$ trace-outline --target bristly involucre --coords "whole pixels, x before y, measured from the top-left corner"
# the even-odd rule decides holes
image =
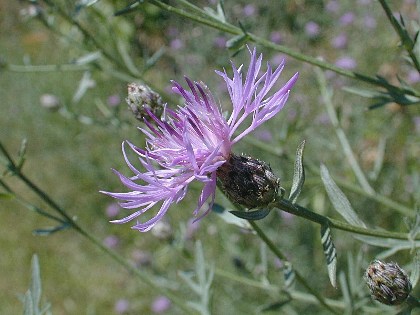
[[[149,112],[150,119],[144,121],[147,128],[139,128],[146,135],[146,148],[142,149],[127,141],[123,143],[122,148],[125,160],[134,175],[129,178],[115,170],[121,181],[130,191],[120,193],[102,192],[121,201],[120,205],[124,208],[135,211],[126,217],[112,222],[117,223],[125,223],[135,219],[159,203],[160,208],[152,218],[144,222],[137,222],[132,228],[144,232],[148,231],[162,218],[173,203],[177,203],[184,198],[189,184],[193,181],[202,181],[203,186],[194,215],[198,220],[209,212],[214,202],[216,186],[216,172],[230,157],[233,145],[281,110],[287,101],[290,91],[298,77],[297,73],[282,87],[267,97],[280,75],[284,66],[284,60],[274,71],[267,64],[267,71],[261,74],[262,55],[257,56],[255,49],[250,51],[251,59],[244,79],[242,65],[237,69],[232,62],[233,78],[225,72],[216,71],[226,83],[232,104],[232,112],[227,121],[222,114],[222,111],[206,86],[201,82],[194,82],[186,78],[188,90],[183,88],[179,83],[173,81],[173,91],[184,98],[185,104],[174,110],[166,108],[164,117],[160,118]],[[127,146],[136,153],[144,169],[142,172],[130,162],[126,153]],[[245,125],[245,119],[251,115],[251,124]],[[241,125],[243,131],[236,132]]]

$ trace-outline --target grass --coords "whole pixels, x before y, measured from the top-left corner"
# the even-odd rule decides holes
[[[95,86],[75,105],[71,101],[83,72],[20,73],[0,70],[0,90],[2,114],[0,120],[1,141],[13,152],[17,152],[22,138],[29,140],[25,172],[83,225],[101,240],[113,234],[120,240],[116,250],[130,260],[138,249],[151,254],[151,264],[139,267],[162,279],[162,286],[176,288],[179,296],[187,300],[198,299],[177,275],[177,270],[190,271],[194,266],[194,239],[201,239],[206,260],[225,272],[258,282],[268,279],[275,286],[284,282],[271,253],[267,253],[268,273],[261,252],[267,251],[256,237],[225,223],[212,213],[201,221],[200,228],[192,239],[185,239],[183,232],[196,202],[198,186],[194,187],[181,204],[173,207],[167,216],[173,231],[171,240],[161,240],[150,233],[139,234],[127,227],[109,223],[104,210],[113,201],[97,192],[101,190],[117,190],[122,188],[110,169],[127,170],[120,151],[120,143],[126,138],[141,146],[144,141],[134,126],[138,124],[125,109],[124,100],[119,106],[118,118],[127,123],[119,127],[108,124],[88,125],[42,108],[38,101],[43,93],[55,93],[73,112],[106,121],[94,104],[106,102],[108,96],[116,94],[125,99],[126,84],[105,71],[94,71]],[[17,296],[27,290],[30,278],[30,259],[35,252],[39,255],[43,284],[43,298],[51,303],[53,314],[112,314],[118,299],[127,299],[130,303],[128,314],[151,314],[151,303],[160,293],[142,284],[72,230],[66,230],[47,237],[33,236],[32,230],[51,224],[12,201],[0,202],[0,247],[3,253],[0,263],[4,281],[0,281],[0,289],[4,294],[0,307],[2,314],[22,313],[22,306]],[[311,2],[296,5],[294,1],[255,4],[256,14],[244,17],[245,1],[235,4],[225,3],[229,21],[242,21],[249,30],[267,38],[275,31],[280,31],[284,44],[312,56],[321,56],[331,63],[341,56],[352,56],[357,62],[357,70],[372,75],[379,73],[395,82],[396,74],[407,77],[408,67],[399,57],[398,39],[376,3],[351,7],[342,4],[337,13],[330,12]],[[386,139],[384,162],[377,177],[370,182],[377,192],[413,208],[420,198],[417,187],[418,180],[419,133],[412,118],[420,115],[419,105],[402,108],[394,104],[374,111],[365,111],[370,101],[340,90],[345,85],[368,86],[334,76],[327,82],[334,92],[333,100],[340,122],[365,173],[370,174],[379,155],[378,146],[381,139]],[[229,51],[214,45],[215,37],[229,38],[225,35],[148,6],[145,10],[114,19],[110,27],[129,39],[129,52],[139,64],[163,45],[166,50],[162,58],[144,76],[173,105],[180,101],[166,92],[170,78],[182,82],[183,75],[206,82],[225,106],[229,102],[213,69],[228,69],[230,57],[238,64],[247,59],[244,52],[232,58]],[[331,173],[353,184],[357,183],[327,117],[313,67],[288,58],[283,79],[299,70],[300,78],[292,93],[286,109],[264,127],[273,136],[268,146],[281,149],[282,154],[276,155],[242,142],[234,151],[253,155],[270,163],[289,190],[293,171],[291,157],[302,138],[307,140],[305,160],[316,166],[325,162]],[[0,34],[0,56],[10,64],[22,64],[29,57],[33,64],[66,63],[80,55],[80,47],[59,38],[34,21],[23,21],[18,11],[27,5],[0,0],[0,27],[5,31]],[[310,283],[325,296],[335,298],[341,293],[329,284],[317,226],[298,218],[272,213],[261,225]],[[216,272],[211,305],[215,314],[254,314],[263,305],[273,303],[284,297],[279,292],[244,284]],[[364,197],[346,190],[347,195],[361,218],[370,225],[397,231],[406,231],[402,216]],[[335,216],[319,177],[310,171],[300,202],[322,214]],[[339,271],[347,271],[347,252],[357,253],[362,250],[365,264],[381,250],[366,247],[340,232],[333,234],[339,257]],[[296,300],[284,308],[285,314],[322,314],[322,310]],[[345,49],[332,49],[330,39],[343,32],[347,34],[349,43]],[[305,32],[305,24],[313,19],[322,27],[319,36],[311,39]],[[34,204],[43,205],[34,195],[12,178],[13,187]],[[94,7],[110,12],[124,4],[102,1]],[[348,26],[340,24],[340,16],[351,9],[356,20]],[[370,30],[362,25],[367,14],[376,19],[377,26]],[[391,257],[405,264],[410,262],[410,253]],[[274,64],[278,57],[271,51],[258,48]],[[412,5],[402,4],[400,8],[406,15],[413,14]],[[94,11],[88,9],[83,17],[95,18]],[[98,39],[103,39],[110,33],[98,31]],[[174,307],[167,314],[182,313]],[[219,202],[228,204],[219,194]],[[174,40],[180,40],[181,47],[175,45]],[[58,26],[63,30],[67,25],[63,23]],[[95,30],[93,21],[89,30]]]

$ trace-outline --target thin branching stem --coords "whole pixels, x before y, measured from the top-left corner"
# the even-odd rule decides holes
[[[350,181],[332,176],[336,184],[348,190],[375,201],[387,208],[394,210],[406,216],[411,217],[415,217],[415,212],[410,208],[402,204],[382,195],[378,193],[371,194],[359,186],[349,182]],[[283,150],[275,146],[271,146],[263,142],[251,137],[245,137],[243,140],[252,145],[276,156],[283,156],[291,160],[287,153]],[[319,168],[312,163],[308,162],[305,162],[305,168],[314,174],[318,176],[320,175]]]
[[[274,244],[264,232],[256,223],[255,221],[248,221],[254,230],[261,239],[270,249],[278,258],[284,261],[288,261],[287,257],[283,254],[279,248]],[[318,291],[308,284],[304,276],[303,276],[296,270],[294,270],[295,276],[297,281],[307,289],[319,302],[322,305],[332,313],[335,314],[340,314],[331,307],[319,293]]]
[[[32,72],[70,72],[83,71],[87,71],[91,69],[91,67],[85,65],[67,64],[62,64],[40,65],[23,65],[9,64],[4,65],[6,70],[13,72],[23,72],[27,73]]]
[[[381,238],[399,239],[404,240],[408,240],[408,234],[404,233],[390,232],[382,230],[377,230],[365,228],[348,224],[344,222],[321,215],[310,210],[297,204],[293,204],[289,201],[285,199],[280,199],[271,204],[275,207],[279,209],[322,225],[326,225],[332,228],[353,233],[361,235],[373,236]],[[415,239],[420,241],[420,236]]]
[[[418,59],[414,51],[415,44],[408,34],[407,30],[400,25],[397,20],[394,16],[390,8],[385,0],[379,0],[379,2],[386,14],[386,15],[394,29],[399,36],[401,41],[402,46],[403,46],[409,55],[417,71],[420,72],[420,64]]]
[[[8,152],[0,141],[0,150],[6,159],[8,170],[16,176],[30,188],[37,195],[62,217],[65,222],[70,225],[73,229],[86,238],[97,247],[113,259],[127,270],[127,271],[136,276],[144,283],[153,288],[157,289],[164,294],[176,304],[181,309],[187,314],[196,314],[192,310],[185,305],[185,303],[170,291],[163,287],[159,287],[147,273],[137,268],[120,255],[105,246],[101,241],[81,226],[61,207],[46,193],[21,172],[23,171],[18,168]],[[36,211],[40,214],[44,215],[42,212]]]
[[[338,74],[354,79],[378,86],[394,92],[398,94],[405,94],[420,97],[420,92],[393,85],[382,79],[355,72],[341,68],[317,58],[311,57],[296,51],[285,46],[276,44],[266,39],[249,32],[245,33],[249,40],[263,46],[285,54],[296,59],[313,65],[326,70],[330,70]],[[217,19],[204,10],[197,7],[190,3],[189,7],[194,13],[170,5],[158,0],[146,0],[149,2],[164,10],[178,15],[207,26],[211,27],[220,31],[234,35],[245,35],[242,29],[231,24]],[[185,0],[181,1],[185,6]],[[194,6],[194,11],[190,8]]]
[[[332,102],[332,91],[327,88],[327,84],[325,76],[320,69],[316,69],[316,72],[319,86],[326,110],[336,134],[342,147],[344,153],[359,183],[361,187],[365,190],[370,194],[375,194],[374,190],[368,181],[354,154],[349,141],[343,129],[342,129]]]

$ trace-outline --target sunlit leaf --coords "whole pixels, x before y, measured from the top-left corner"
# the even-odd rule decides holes
[[[34,307],[35,314],[39,314],[39,306],[41,295],[42,290],[41,287],[41,281],[40,272],[39,261],[37,255],[33,255],[32,260],[32,273],[30,289],[32,300]]]
[[[410,276],[410,281],[413,287],[414,288],[417,284],[420,277],[420,261],[419,252],[416,252],[416,255],[414,255],[413,266]]]
[[[136,0],[124,8],[119,10],[114,13],[114,16],[118,16],[126,14],[136,10],[137,9],[137,5],[138,7],[142,1],[140,1]]]
[[[291,263],[286,261],[284,264],[284,268],[283,272],[285,283],[285,288],[288,289],[292,287],[294,285],[296,277],[295,272]]]
[[[301,142],[297,149],[295,162],[294,167],[294,172],[292,185],[289,197],[289,199],[292,203],[296,203],[297,199],[301,192],[305,179],[305,173],[303,165],[303,152],[305,144],[305,140]]]
[[[78,58],[73,62],[78,65],[83,65],[88,64],[92,62],[96,61],[102,57],[102,53],[99,51],[94,51],[96,52],[92,52]]]
[[[32,298],[31,293],[29,290],[25,293],[24,298],[24,309],[23,314],[26,315],[37,315],[34,310]]]
[[[252,211],[230,211],[230,213],[242,219],[250,220],[254,221],[263,219],[264,218],[270,213],[271,209],[265,208],[261,209]]]
[[[77,89],[73,96],[72,101],[74,103],[78,103],[88,90],[89,89],[93,88],[96,84],[96,82],[92,79],[91,74],[89,71],[85,71],[80,81]]]
[[[411,250],[416,248],[420,248],[420,241],[406,240],[401,240],[385,238],[381,238],[373,236],[369,236],[355,235],[354,237],[359,240],[367,244],[375,246],[389,248],[388,250],[376,255],[376,259],[383,259],[395,254],[399,251],[404,250]]]
[[[339,212],[342,217],[349,223],[353,225],[363,227],[367,227],[362,220],[361,221],[352,207],[349,201],[345,195],[341,190],[335,183],[331,177],[327,168],[323,165],[321,165],[321,177],[325,187],[330,200],[334,207],[337,212]]]
[[[286,305],[293,300],[289,297],[282,300],[278,301],[270,304],[261,308],[261,312],[266,312],[279,311],[282,307]]]
[[[321,240],[327,264],[329,278],[332,285],[335,287],[337,286],[336,279],[336,274],[337,256],[335,247],[332,240],[330,227],[323,225],[321,227]]]
[[[33,232],[34,235],[45,236],[47,236],[57,232],[61,231],[70,227],[70,225],[68,224],[65,224],[54,227],[41,229],[35,229]]]
[[[222,206],[218,204],[214,204],[212,210],[215,213],[223,220],[227,223],[230,224],[235,225],[241,228],[249,230],[252,230],[252,228],[248,221],[240,218],[232,214],[229,209],[227,209]]]

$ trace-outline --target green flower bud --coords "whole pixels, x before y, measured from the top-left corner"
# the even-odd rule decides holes
[[[384,263],[378,260],[374,260],[370,265],[365,272],[365,278],[373,299],[387,305],[399,305],[406,301],[412,289],[412,285],[405,271],[399,267],[397,263]]]
[[[217,171],[217,176],[222,186],[222,188],[232,202],[242,205],[250,209],[265,206],[274,201],[277,196],[279,187],[280,180],[274,175],[270,166],[265,162],[246,156],[237,156],[231,153],[229,160],[224,163]]]
[[[149,111],[158,118],[161,118],[163,111],[164,105],[162,100],[159,94],[155,92],[147,86],[135,83],[130,83],[128,86],[128,98],[127,96],[126,101],[137,120],[143,121],[145,119],[152,122],[152,118],[148,112]]]

